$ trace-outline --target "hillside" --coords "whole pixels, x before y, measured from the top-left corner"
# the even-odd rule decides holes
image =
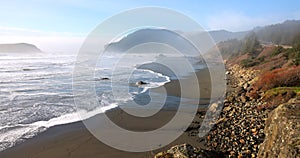
[[[282,157],[296,157],[300,155],[299,148],[300,139],[298,135],[300,131],[299,126],[300,74],[300,42],[294,41],[292,47],[285,47],[271,43],[265,45],[259,38],[257,32],[251,31],[241,40],[235,39],[219,42],[216,47],[211,49],[211,51],[205,54],[213,59],[216,52],[219,50],[226,62],[227,73],[227,83],[228,89],[226,97],[223,103],[223,108],[216,124],[204,138],[200,138],[205,144],[205,150],[201,149],[196,149],[192,147],[178,151],[173,149],[177,146],[156,155],[156,158],[162,158],[167,156],[180,158],[176,155],[183,155],[187,157],[198,157],[196,155],[207,158],[212,157],[208,154],[223,153],[226,157],[271,157],[275,157],[279,155]],[[195,131],[196,134],[200,130],[194,127]],[[197,154],[193,151],[199,151]]]
[[[152,43],[154,42],[159,43],[163,43],[168,45],[173,46],[181,52],[188,54],[190,53],[193,54],[194,48],[186,39],[182,38],[178,38],[177,34],[171,31],[164,29],[141,29],[125,36],[118,41],[113,42],[106,45],[105,47],[105,51],[110,52],[124,52],[136,46],[146,43]],[[142,49],[144,50],[137,52],[140,53],[151,53],[159,51],[161,47],[157,48],[153,46],[150,50],[152,52],[147,52],[148,50]]]
[[[234,65],[238,65],[246,69],[258,70],[260,72],[255,82],[251,86],[251,90],[247,95],[248,97],[256,99],[261,99],[267,103],[259,108],[268,108],[272,109],[294,97],[297,92],[299,95],[300,77],[300,37],[298,40],[298,35],[291,35],[292,31],[294,34],[298,28],[300,31],[300,21],[285,21],[284,23],[267,26],[256,30],[260,30],[255,32],[255,30],[249,34],[242,40],[233,40],[224,42],[218,44],[218,48],[225,59],[227,67],[230,67]],[[283,37],[292,37],[290,39],[294,39],[292,43],[283,43],[286,44],[290,44],[293,46],[279,45],[270,43],[266,44],[259,39],[259,37],[266,37],[269,33],[279,35],[278,39],[288,39]],[[280,28],[284,30],[280,32],[275,32]]]
[[[184,52],[187,54],[193,50],[192,46],[190,46],[186,45],[187,41],[182,38],[177,38],[177,34],[178,32],[174,31],[175,32],[164,29],[142,29],[134,32],[125,36],[118,41],[113,42],[106,45],[106,51],[111,52],[121,52],[125,51],[130,48],[137,45],[149,42],[159,42],[167,44],[172,46],[176,46],[177,47],[179,51]],[[212,31],[208,32],[214,41],[217,43],[224,41],[235,39],[240,40],[244,38],[249,32],[248,31],[242,32],[232,32],[224,30],[218,30],[216,31]],[[205,39],[206,37],[204,33],[200,31],[196,32],[180,32],[182,34],[190,39]],[[155,52],[156,48],[151,47],[151,51]],[[144,48],[141,52],[146,53]],[[162,49],[158,49],[158,51],[160,50]]]
[[[212,31],[208,31],[209,34],[216,44],[217,43],[222,42],[230,40],[240,40],[244,38],[249,32],[250,31],[237,32],[233,32],[225,30],[216,30]],[[197,32],[192,32],[182,33],[189,38],[193,39],[194,38],[201,38],[202,35],[203,37],[203,32],[199,32],[201,31]]]
[[[300,37],[296,33],[296,28],[300,28],[297,21],[287,21],[281,24],[267,26],[263,28],[255,29],[250,32],[242,40],[234,39],[220,42],[205,55],[213,59],[215,54],[219,50],[225,60],[227,80],[227,89],[226,96],[223,102],[223,108],[214,126],[205,137],[199,139],[199,142],[204,142],[205,146],[204,148],[200,146],[196,147],[184,144],[175,146],[168,150],[157,154],[155,158],[175,157],[173,158],[190,157],[199,157],[210,158],[212,154],[222,154],[226,157],[259,157],[263,158],[274,157],[282,157],[295,158],[300,156],[300,116],[299,118],[300,104]],[[203,132],[197,126],[191,124],[191,133]],[[277,45],[274,41],[268,42],[272,39],[269,34],[277,35],[276,39],[280,39]],[[282,32],[278,31],[278,27],[284,30]]]
[[[292,45],[296,42],[296,38],[299,38],[300,36],[300,20],[288,20],[282,23],[270,25],[263,27],[258,27],[253,30],[256,34],[258,38],[260,41],[269,42],[274,44],[287,45]]]
[[[28,52],[33,53],[42,52],[41,50],[34,45],[26,43],[18,43],[14,44],[0,44],[0,52],[8,53],[12,52],[16,53],[19,52],[21,53],[25,52],[30,53]]]
[[[270,51],[274,50],[276,52],[275,47],[282,46],[278,48],[278,54],[282,54],[280,53],[286,51],[288,52],[283,53],[285,57],[290,59],[295,58],[295,62],[299,62],[299,53],[295,53],[300,49],[300,20],[289,20],[282,23],[254,28],[253,30],[243,33],[248,33],[241,38],[242,39],[234,38],[229,40],[223,41],[217,43],[216,47],[212,48],[206,55],[213,59],[218,50],[222,55],[224,60],[235,57],[244,55],[240,59],[250,58],[254,58],[258,57],[262,60],[270,55],[274,57]],[[263,50],[264,52],[263,54],[259,55]]]
[[[208,32],[217,44],[218,43],[224,41],[231,40],[235,40],[233,39],[239,40],[243,39],[249,32],[249,31],[236,32],[232,32],[225,30],[219,30],[215,31],[210,31]]]

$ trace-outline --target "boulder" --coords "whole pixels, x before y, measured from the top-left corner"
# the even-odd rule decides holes
[[[223,104],[219,102],[216,102],[212,103],[209,107],[208,112],[214,113],[218,111],[216,110],[221,110],[219,109],[222,105]]]
[[[250,85],[248,83],[244,83],[243,87],[246,91]]]
[[[242,103],[246,103],[248,99],[247,98],[245,95],[242,95],[240,98],[240,99]]]
[[[101,77],[103,78],[95,78],[95,82],[96,81],[109,80],[110,80],[110,79],[106,77]]]
[[[293,99],[288,102],[280,105],[270,113],[268,118],[266,121],[265,129],[264,129],[266,136],[264,142],[260,146],[258,154],[258,157],[263,158],[271,157],[290,158],[296,158],[300,157],[300,100]]]
[[[138,85],[144,85],[149,83],[143,81],[139,81],[135,84]]]

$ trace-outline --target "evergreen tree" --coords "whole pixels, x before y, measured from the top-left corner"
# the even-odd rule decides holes
[[[257,51],[260,47],[260,42],[259,42],[257,37],[255,33],[253,32],[252,32],[244,39],[241,50],[243,54],[248,53],[253,54],[251,55],[255,55],[257,52]]]

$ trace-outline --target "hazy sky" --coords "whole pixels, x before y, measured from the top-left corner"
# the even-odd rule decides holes
[[[46,51],[71,51],[76,52],[85,36],[101,22],[111,16],[122,11],[137,7],[150,6],[155,6],[164,7],[176,10],[185,14],[196,20],[200,24],[207,30],[225,29],[231,31],[242,31],[251,29],[256,26],[260,26],[282,22],[288,19],[300,19],[300,0],[294,0],[287,1],[279,0],[267,1],[251,0],[245,1],[239,0],[227,1],[207,1],[199,2],[199,0],[189,1],[181,1],[143,0],[139,1],[129,0],[108,0],[104,1],[88,0],[63,0],[59,1],[51,0],[11,0],[9,1],[2,1],[0,7],[0,43],[5,43],[26,42],[34,44]]]

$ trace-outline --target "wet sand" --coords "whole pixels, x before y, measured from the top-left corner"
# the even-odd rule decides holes
[[[197,135],[191,136],[189,132],[185,132],[177,139],[165,147],[153,151],[143,152],[131,152],[121,151],[108,146],[98,140],[87,130],[82,122],[69,123],[71,124],[55,126],[36,136],[35,137],[4,151],[0,152],[0,157],[3,158],[78,158],[88,157],[99,158],[117,158],[124,157],[137,158],[146,157],[144,158],[152,157],[157,153],[177,144],[187,143],[201,147],[203,144],[199,140]],[[162,110],[154,117],[144,118],[141,120],[135,118],[121,110],[117,108],[107,111],[106,114],[109,118],[120,126],[126,129],[136,131],[149,131],[161,127],[173,117],[177,109],[168,109]],[[201,94],[200,104],[206,104],[210,94],[210,80],[208,71],[204,69],[204,70],[197,72],[201,89]],[[166,88],[169,95],[180,96],[179,87],[179,83],[189,87],[190,98],[200,98],[200,97],[194,96],[193,89],[194,84],[189,81],[189,79],[185,79],[182,81],[173,81],[165,85]],[[100,114],[90,119],[93,123],[93,119],[100,121],[104,114]],[[182,115],[182,119],[191,117],[191,113],[187,112]],[[197,116],[192,115],[196,121],[201,123],[201,119]],[[108,131],[111,129],[100,129],[106,132],[114,133],[116,131]],[[197,109],[200,111],[204,111],[207,109]],[[174,128],[175,129],[170,128],[169,130],[179,130]],[[152,142],[156,140],[148,140]]]

